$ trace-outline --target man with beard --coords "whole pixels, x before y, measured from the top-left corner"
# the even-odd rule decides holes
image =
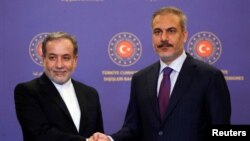
[[[186,42],[188,35],[186,24],[186,16],[180,9],[173,7],[164,7],[154,12],[152,19],[152,38],[154,50],[159,57],[159,61],[141,70],[133,75],[131,85],[130,99],[124,123],[122,129],[109,137],[103,134],[99,133],[94,134],[91,138],[101,141],[109,140],[120,141],[203,141],[208,140],[208,132],[211,125],[224,124],[230,124],[231,108],[229,91],[222,72],[216,68],[196,59],[192,58],[189,54],[184,51],[184,43]]]
[[[96,132],[103,132],[103,125],[102,116],[99,98],[97,91],[93,88],[77,81],[71,78],[72,74],[76,67],[78,55],[78,49],[77,42],[74,37],[67,33],[63,32],[55,32],[49,34],[42,43],[42,57],[44,72],[40,77],[25,83],[21,83],[16,86],[14,91],[15,97],[16,114],[22,128],[24,141],[86,141],[89,136]]]

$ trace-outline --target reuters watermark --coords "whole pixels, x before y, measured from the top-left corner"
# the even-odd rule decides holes
[[[243,141],[247,140],[249,141],[250,135],[250,125],[214,125],[216,126],[212,126],[209,132],[209,136],[212,138],[210,140],[214,141],[218,140],[222,140],[223,137],[236,137],[237,141]]]

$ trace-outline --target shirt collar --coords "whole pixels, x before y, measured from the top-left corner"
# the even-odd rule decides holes
[[[183,53],[176,59],[168,65],[166,64],[160,59],[160,74],[165,67],[169,67],[173,69],[174,71],[179,72],[180,72],[182,66],[187,56],[185,52],[184,50]]]
[[[71,84],[72,86],[72,82],[70,78],[68,81],[63,84],[58,84],[52,81],[52,82],[55,86],[58,90],[59,89],[68,88]]]

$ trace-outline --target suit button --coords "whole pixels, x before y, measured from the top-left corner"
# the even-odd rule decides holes
[[[163,134],[163,131],[159,131],[158,134],[160,136],[164,135]]]

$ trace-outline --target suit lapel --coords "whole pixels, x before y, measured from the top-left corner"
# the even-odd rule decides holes
[[[66,105],[60,95],[56,88],[49,78],[44,74],[40,77],[39,81],[45,92],[46,95],[47,93],[47,96],[52,98],[62,110],[66,115],[66,116],[70,118],[73,124],[74,124],[70,114],[66,106]]]
[[[159,61],[157,62],[151,66],[149,71],[150,71],[147,76],[147,83],[146,85],[149,91],[149,95],[150,99],[152,99],[151,103],[154,113],[155,111],[156,117],[160,120],[158,121],[162,120],[160,118],[160,113],[158,104],[157,93],[157,85],[159,73],[160,67],[160,63]]]
[[[79,132],[82,136],[83,135],[85,126],[86,126],[86,118],[87,120],[86,114],[87,116],[86,110],[84,104],[86,103],[85,100],[86,99],[83,94],[80,94],[84,92],[77,83],[77,82],[72,79],[72,81],[75,91],[79,105],[81,113],[80,122]]]
[[[178,77],[172,93],[171,97],[167,111],[167,113],[165,115],[165,120],[167,119],[178,103],[189,87],[191,85],[193,76],[195,75],[196,71],[195,67],[196,67],[193,62],[193,58],[189,55],[188,54],[186,59],[187,60],[185,60],[179,75]]]

